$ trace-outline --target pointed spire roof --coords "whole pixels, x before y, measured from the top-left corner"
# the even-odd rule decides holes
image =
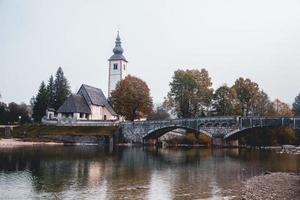
[[[114,46],[113,53],[114,53],[109,59],[109,61],[114,60],[123,60],[127,62],[126,58],[123,55],[124,50],[123,49],[121,45],[121,39],[119,33],[119,31],[118,31],[115,43],[115,48]]]

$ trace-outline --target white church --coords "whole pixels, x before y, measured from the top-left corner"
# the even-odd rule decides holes
[[[111,105],[100,88],[93,87],[88,85],[82,84],[80,88],[76,94],[73,94],[68,97],[63,104],[56,112],[58,114],[54,116],[55,111],[50,109],[47,110],[46,117],[49,120],[54,119],[60,121],[96,121],[103,120],[105,121],[118,120],[118,115],[113,109]],[[121,46],[121,40],[118,32],[113,51],[114,54],[108,59],[109,63],[108,90],[108,97],[115,88],[117,83],[121,80],[125,78],[127,74],[127,61],[123,54],[124,50]]]

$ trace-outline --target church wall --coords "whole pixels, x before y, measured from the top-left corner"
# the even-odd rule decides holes
[[[91,105],[90,104],[91,114],[90,119],[93,120],[102,120],[103,118],[102,112],[102,108],[101,106]]]
[[[106,119],[109,120],[113,120],[117,119],[117,117],[112,115],[106,108],[107,107],[103,107],[103,116],[106,115]]]
[[[90,106],[92,114],[91,115],[90,120],[104,120],[104,115],[106,115],[106,120],[112,120],[117,119],[117,117],[112,115],[105,107],[92,105]]]

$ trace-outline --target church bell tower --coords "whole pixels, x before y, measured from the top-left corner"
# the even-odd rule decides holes
[[[121,46],[121,40],[119,34],[119,30],[116,38],[115,45],[113,52],[114,54],[108,59],[109,63],[109,73],[108,92],[108,97],[110,97],[111,93],[115,88],[118,82],[126,77],[127,73],[127,65],[128,61],[126,59],[123,55],[123,49]]]

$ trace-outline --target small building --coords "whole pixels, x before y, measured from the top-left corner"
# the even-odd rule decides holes
[[[51,119],[50,120],[55,118],[55,109],[51,108],[47,108],[46,113],[46,114],[47,119]]]
[[[63,104],[57,111],[57,119],[59,120],[67,118],[71,119],[82,120],[114,120],[118,119],[118,115],[117,115],[108,101],[104,95],[101,89],[86,85],[82,84],[80,88],[77,93],[78,94],[73,94],[68,97]]]

